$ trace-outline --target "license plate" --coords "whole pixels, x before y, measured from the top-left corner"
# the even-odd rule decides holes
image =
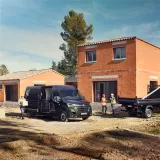
[[[87,115],[87,113],[81,113],[81,115]]]

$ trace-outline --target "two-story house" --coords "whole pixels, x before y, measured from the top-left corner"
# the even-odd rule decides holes
[[[126,37],[110,40],[96,42],[83,44],[78,46],[78,88],[81,92],[86,98],[87,100],[92,101],[99,101],[103,93],[109,98],[110,94],[113,93],[117,96],[129,98],[142,97],[148,94],[148,86],[155,86],[160,85],[160,48],[145,41],[139,38],[135,37]]]

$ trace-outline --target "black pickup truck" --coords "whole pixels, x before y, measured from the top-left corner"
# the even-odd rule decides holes
[[[160,87],[158,87],[146,96],[142,98],[126,98],[118,97],[118,103],[125,107],[128,112],[130,116],[141,116],[147,118],[151,118],[152,116],[152,112],[156,110],[160,109]]]

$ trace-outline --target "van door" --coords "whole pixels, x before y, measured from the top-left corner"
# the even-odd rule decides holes
[[[55,97],[59,96],[58,97],[60,96],[57,90],[52,90],[52,100],[50,104],[50,109],[53,114],[54,111],[54,114],[59,115],[61,108],[61,103],[58,103],[55,99]]]
[[[50,113],[50,109],[51,97],[51,92],[52,88],[50,87],[45,87],[42,89],[42,93],[41,106],[41,112],[44,113]]]
[[[41,102],[39,102],[41,94],[41,89],[39,88],[27,88],[26,91],[25,97],[28,102],[28,108],[29,110],[33,110],[38,111],[39,106],[40,104],[39,103]]]

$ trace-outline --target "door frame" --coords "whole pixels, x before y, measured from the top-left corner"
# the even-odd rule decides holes
[[[107,82],[115,82],[116,84],[116,93],[114,93],[116,98],[118,97],[118,80],[106,80],[102,81],[93,81],[93,102],[97,102],[96,99],[96,83],[104,83],[104,84]],[[104,93],[105,91],[105,85],[104,86]],[[100,100],[101,98],[102,94],[101,96],[100,94]],[[100,88],[99,91],[100,93]]]

